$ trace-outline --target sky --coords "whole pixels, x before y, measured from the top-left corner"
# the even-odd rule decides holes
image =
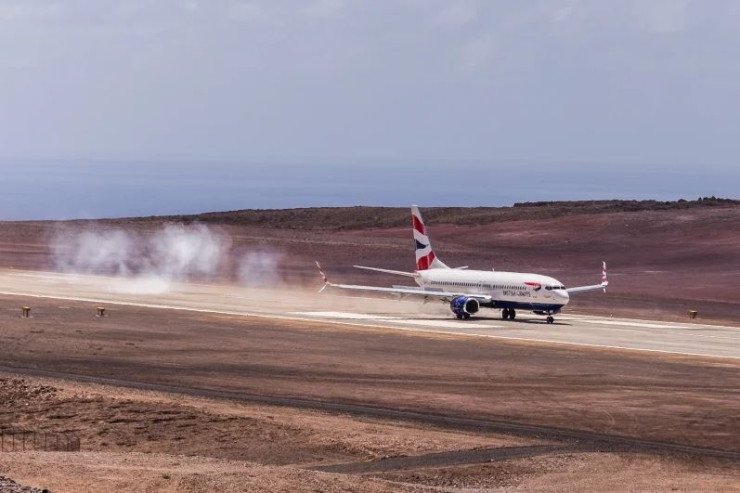
[[[338,0],[0,0],[0,171],[40,159],[63,166],[83,160],[174,162],[226,161],[243,163],[246,170],[252,162],[337,163],[350,167],[427,162],[430,168],[506,162],[523,166],[548,164],[569,173],[587,165],[612,172],[653,167],[737,178],[740,115],[740,0],[394,0],[360,1]]]

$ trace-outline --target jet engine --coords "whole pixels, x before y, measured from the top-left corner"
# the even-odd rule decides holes
[[[456,315],[458,319],[469,318],[473,314],[479,311],[480,305],[477,299],[464,296],[457,296],[450,301],[450,310]]]

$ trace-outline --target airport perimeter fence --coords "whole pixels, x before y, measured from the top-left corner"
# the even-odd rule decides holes
[[[42,451],[79,452],[81,446],[80,437],[73,433],[53,433],[21,431],[0,431],[0,452]]]

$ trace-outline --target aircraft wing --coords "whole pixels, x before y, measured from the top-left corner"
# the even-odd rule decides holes
[[[338,284],[330,283],[317,261],[316,263],[318,268],[324,282],[324,286],[320,289],[322,291],[327,288],[331,288],[354,291],[375,292],[381,293],[396,294],[404,296],[415,296],[423,298],[433,298],[443,300],[450,300],[458,296],[465,296],[470,298],[474,298],[482,302],[490,302],[492,298],[488,295],[459,292],[444,291],[440,289],[427,289],[419,287],[407,286],[380,287],[372,286],[356,285]]]
[[[326,282],[324,287],[348,290],[371,292],[375,292],[404,295],[412,296],[416,296],[424,298],[433,298],[443,300],[450,300],[458,296],[463,296],[476,299],[483,302],[491,302],[491,296],[487,295],[458,292],[454,292],[420,288],[395,286],[391,288],[370,286],[335,284]]]
[[[582,286],[565,289],[569,295],[579,293],[591,291],[604,290],[605,292],[607,285],[608,287],[608,282],[604,282],[598,285]]]
[[[565,289],[569,295],[584,292],[602,290],[605,292],[608,285],[607,272],[606,262],[602,262],[602,282],[596,285],[582,286]]]

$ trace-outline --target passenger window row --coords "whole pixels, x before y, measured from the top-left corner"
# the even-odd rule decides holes
[[[492,289],[497,289],[518,290],[523,291],[527,289],[527,288],[523,286],[511,285],[502,285],[482,284],[486,287]],[[482,285],[479,283],[469,283],[459,282],[445,283],[434,281],[430,284],[439,286],[442,285],[449,285],[467,287],[477,287]],[[549,286],[545,288],[548,290],[555,289],[565,289],[564,286]]]

